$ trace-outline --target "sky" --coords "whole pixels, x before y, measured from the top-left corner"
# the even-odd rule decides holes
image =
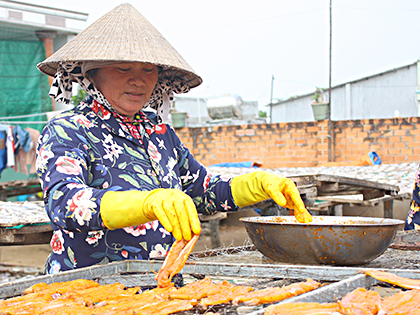
[[[203,80],[202,84],[184,96],[209,98],[232,94],[239,95],[244,101],[258,101],[260,109],[265,110],[271,99],[276,100],[314,92],[317,87],[328,88],[330,75],[330,0],[214,0],[208,1],[186,0],[130,0],[126,1],[94,0],[20,0],[23,2],[70,10],[89,14],[87,26],[122,3],[130,3],[164,36]],[[331,39],[331,82],[333,86],[414,63],[420,58],[420,0],[332,0]]]

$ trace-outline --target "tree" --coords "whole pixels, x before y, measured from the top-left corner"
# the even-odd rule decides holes
[[[262,118],[267,118],[267,113],[265,111],[259,110],[259,117]]]
[[[88,93],[83,89],[79,86],[78,85],[77,94],[72,96],[71,99],[70,103],[75,106],[77,105],[83,100],[87,97]]]

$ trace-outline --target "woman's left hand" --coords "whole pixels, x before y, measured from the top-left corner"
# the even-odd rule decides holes
[[[294,213],[297,220],[302,223],[308,223],[312,221],[312,216],[307,210],[300,196],[300,194],[294,182],[288,178],[264,171],[258,171],[234,177],[232,180],[231,187],[233,197],[236,204],[240,207],[242,207],[266,200],[270,198],[274,200],[279,206],[288,208],[294,210]]]

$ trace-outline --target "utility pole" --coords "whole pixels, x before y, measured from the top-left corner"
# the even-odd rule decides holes
[[[331,116],[331,106],[332,102],[331,87],[331,72],[332,64],[332,0],[330,0],[330,30],[329,51],[329,95],[328,116],[328,161],[331,162],[332,160],[332,135]]]
[[[270,123],[272,123],[272,109],[273,93],[273,89],[274,75],[272,75],[271,85],[271,89],[270,104]]]

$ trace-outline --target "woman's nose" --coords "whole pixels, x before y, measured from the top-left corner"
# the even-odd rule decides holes
[[[135,72],[137,73],[133,73],[129,79],[129,83],[132,84],[139,86],[144,85],[145,83],[144,77],[142,73],[140,72]]]

